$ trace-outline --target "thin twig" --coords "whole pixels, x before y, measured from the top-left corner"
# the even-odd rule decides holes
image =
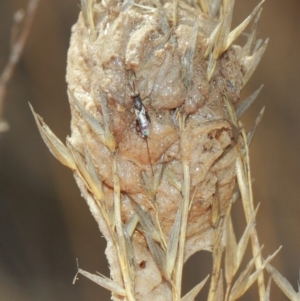
[[[23,26],[20,30],[19,36],[18,36],[13,44],[8,61],[1,75],[0,80],[0,126],[3,121],[1,121],[1,116],[3,115],[4,103],[4,98],[6,94],[6,89],[7,85],[13,74],[15,67],[19,60],[23,50],[29,34],[33,21],[34,17],[39,1],[40,0],[30,0],[27,6],[27,10],[24,21]],[[15,20],[14,26],[18,25],[22,20]],[[0,127],[0,133],[1,131],[1,125]]]

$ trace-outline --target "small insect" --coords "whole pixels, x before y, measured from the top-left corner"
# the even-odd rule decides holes
[[[147,149],[151,167],[152,175],[154,176],[153,168],[152,166],[150,153],[148,144],[149,128],[149,124],[151,121],[150,117],[143,104],[140,95],[141,94],[135,91],[134,81],[133,83],[133,87],[129,84],[130,87],[133,92],[131,96],[132,102],[133,100],[133,105],[136,117],[136,121],[137,131],[140,132],[142,137],[145,138]]]

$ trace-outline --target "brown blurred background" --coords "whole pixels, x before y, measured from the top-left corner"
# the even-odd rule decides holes
[[[70,114],[67,101],[65,77],[66,59],[71,27],[76,21],[79,11],[79,0],[41,0],[29,39],[9,87],[5,102],[5,117],[11,129],[0,137],[0,300],[13,301],[110,300],[109,293],[83,277],[73,286],[72,281],[76,272],[76,257],[79,261],[80,267],[91,272],[97,271],[109,275],[104,253],[105,243],[74,182],[71,171],[59,164],[48,151],[39,134],[28,106],[29,101],[60,139],[64,141],[69,132]],[[300,219],[300,117],[300,85],[299,81],[300,67],[300,2],[296,0],[268,0],[265,4],[259,27],[259,38],[270,38],[269,46],[255,74],[242,93],[245,98],[264,83],[264,89],[245,117],[244,122],[249,129],[262,106],[266,106],[265,116],[255,136],[251,149],[252,176],[254,180],[254,194],[256,203],[262,202],[257,220],[260,240],[265,246],[263,253],[265,257],[283,244],[283,248],[273,263],[296,288],[299,277],[300,257],[300,237],[299,233]],[[9,44],[13,13],[27,4],[26,0],[0,0],[0,73],[3,69],[9,54]],[[210,272],[211,258],[210,254],[202,252],[188,261],[184,277],[185,292]],[[241,0],[236,3],[234,15],[234,25],[239,23],[252,11],[258,0]],[[236,203],[233,214],[237,231],[240,236],[245,225],[242,207]],[[271,300],[286,300],[273,283]],[[258,300],[254,289],[242,300]],[[196,299],[205,301],[205,291]]]

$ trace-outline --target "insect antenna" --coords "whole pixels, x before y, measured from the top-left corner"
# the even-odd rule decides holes
[[[148,154],[151,168],[152,174],[154,179],[154,173],[152,164],[151,159],[149,148],[148,143],[148,139],[146,136],[145,138],[147,149]]]

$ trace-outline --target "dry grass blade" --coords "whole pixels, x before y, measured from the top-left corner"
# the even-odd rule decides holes
[[[268,281],[268,282],[265,295],[264,301],[270,301],[270,296],[271,282],[271,278],[272,280],[271,276]]]
[[[274,281],[282,291],[288,298],[289,300],[294,301],[299,301],[300,299],[300,294],[299,292],[297,293],[287,279],[280,274],[271,264],[267,264],[266,267],[267,271],[269,272],[271,276]]]
[[[194,23],[194,25],[191,31],[191,34],[189,42],[187,43],[187,47],[184,55],[182,58],[183,82],[184,82],[186,87],[190,87],[191,83],[192,71],[193,70],[191,67],[195,51],[197,38],[199,23],[198,17]]]
[[[145,171],[141,172],[143,183],[142,181],[143,187],[147,193],[147,195],[149,199],[151,202],[151,206],[153,206],[154,201],[155,203],[155,198],[157,191],[158,187],[159,187],[164,170],[164,164],[157,164],[154,171],[154,178],[149,178],[146,173]]]
[[[85,156],[84,156],[86,160],[86,168],[87,172],[91,178],[90,185],[92,188],[93,194],[95,198],[99,201],[103,200],[104,198],[103,187],[102,183],[99,179],[96,173],[96,171],[94,165],[87,149],[85,149]]]
[[[101,90],[99,94],[100,98],[100,103],[102,114],[103,119],[104,123],[105,139],[106,144],[105,144],[111,152],[114,152],[116,147],[115,139],[114,138],[111,132],[109,127],[110,125],[110,117],[111,117],[107,108],[107,101],[105,97],[102,92]]]
[[[174,174],[170,169],[171,168],[166,168],[165,173],[173,186],[180,192],[182,191],[182,186],[181,182],[177,180]]]
[[[86,26],[93,30],[95,29],[94,23],[93,12],[92,6],[94,1],[92,0],[81,0],[81,11],[82,11]]]
[[[126,244],[124,233],[123,225],[121,217],[121,192],[119,179],[117,171],[116,157],[114,153],[112,160],[112,165],[114,192],[113,191],[114,199],[114,209],[115,225],[117,234],[118,250],[118,257],[120,266],[122,273],[123,278],[126,292],[126,296],[129,301],[135,301],[133,285],[131,275],[131,271],[130,264],[128,260]]]
[[[144,233],[147,243],[148,246],[152,256],[156,264],[159,269],[163,274],[166,278],[167,280],[171,282],[171,279],[168,274],[166,270],[166,255],[162,248],[146,233]]]
[[[217,227],[219,221],[220,215],[220,201],[218,197],[218,193],[215,193],[215,194],[212,199],[211,208],[211,223],[213,228]]]
[[[255,132],[257,127],[261,121],[265,110],[265,107],[263,107],[260,112],[256,119],[254,124],[253,126],[247,135],[247,143],[249,147],[251,143]]]
[[[250,273],[253,267],[255,261],[258,256],[260,256],[261,250],[260,251],[249,263],[245,270],[243,271],[233,287],[232,291],[230,294],[229,301],[233,301],[237,299],[245,293],[249,288],[257,279],[264,269],[266,265],[269,262],[276,256],[279,251],[280,251],[281,247],[279,249],[275,251],[272,255],[267,258],[263,265],[252,274],[250,276]],[[262,297],[265,297],[265,293],[264,296]]]
[[[207,70],[207,80],[210,81],[214,73],[216,65],[217,60],[214,58],[213,53],[210,53],[209,56]],[[221,23],[220,26],[222,25]]]
[[[72,141],[67,140],[67,144],[68,148],[70,151],[71,152],[76,164],[76,170],[78,173],[80,177],[88,188],[89,192],[90,190],[94,195],[93,187],[94,189],[94,186],[92,178],[89,172],[86,167],[85,162],[82,155],[76,150],[71,142]]]
[[[199,2],[201,9],[202,10],[204,14],[209,15],[210,13],[210,6],[208,1],[206,0],[199,0]]]
[[[221,25],[215,45],[214,49],[213,54],[214,59],[217,59],[226,49],[227,41],[231,26],[233,11],[233,9],[235,1],[233,0],[228,0],[224,1],[224,12],[222,18],[222,25]]]
[[[114,150],[112,149],[111,149],[109,144],[107,140],[107,134],[103,127],[102,127],[97,119],[87,112],[83,105],[82,105],[70,90],[69,89],[69,94],[70,94],[72,99],[73,99],[76,106],[76,107],[84,119],[89,125],[92,130],[96,135],[101,142],[109,149],[112,151]]]
[[[164,165],[162,164],[158,164],[155,171],[153,185],[153,194],[156,194],[158,188],[161,181],[161,180],[163,173],[164,169]],[[153,196],[151,199],[152,199],[155,197]]]
[[[131,237],[133,233],[136,228],[137,224],[138,224],[139,220],[138,216],[135,213],[134,215],[130,221],[125,225],[125,227],[124,231],[126,231],[130,237]]]
[[[239,120],[241,117],[245,112],[251,105],[257,97],[261,91],[264,85],[261,85],[259,89],[258,89],[248,97],[242,101],[241,102],[237,107],[235,111],[236,117]]]
[[[78,269],[78,273],[83,275],[92,281],[110,291],[121,296],[126,296],[126,294],[125,290],[112,280],[102,275],[98,275],[92,274],[81,269]],[[77,276],[76,274],[75,280],[74,278],[73,284],[75,283]]]
[[[241,34],[252,19],[257,13],[260,9],[265,0],[262,0],[255,8],[251,14],[237,27],[232,31],[229,33],[227,41],[225,50],[229,48],[231,45],[239,36]]]
[[[160,235],[156,228],[154,223],[150,215],[142,210],[139,205],[132,200],[132,203],[134,207],[134,209],[139,219],[139,221],[142,227],[144,232],[148,235],[154,240],[160,243],[162,242]]]
[[[130,238],[129,234],[127,232],[125,227],[123,227],[124,236],[125,240],[126,251],[127,261],[130,264],[128,264],[130,276],[130,278],[132,282],[132,288],[134,285],[134,277],[135,279],[134,272],[134,252],[132,244]]]
[[[210,13],[213,18],[216,17],[217,14],[219,10],[220,6],[221,0],[212,0],[214,1],[209,1],[210,7]]]
[[[253,197],[252,190],[251,175],[249,161],[249,152],[246,137],[245,131],[243,129],[242,134],[245,146],[245,152],[244,163],[241,157],[238,157],[236,161],[236,170],[237,180],[241,195],[242,199],[243,206],[246,218],[248,224],[253,215]],[[262,259],[260,253],[261,246],[260,248],[257,232],[254,226],[251,231],[252,253],[256,258],[255,263],[257,271],[262,268]],[[265,291],[264,276],[262,272],[258,278],[258,283],[260,300],[262,301],[265,295]],[[246,168],[246,173],[244,172]]]
[[[184,262],[184,254],[186,235],[187,224],[189,208],[190,196],[190,177],[189,166],[188,162],[184,161],[182,162],[183,168],[183,199],[181,221],[180,223],[181,225],[179,240],[179,245],[178,252],[177,263],[175,271],[175,287],[177,292],[178,298],[181,296],[182,274]]]
[[[205,284],[209,276],[209,275],[204,279],[191,290],[184,296],[179,300],[181,301],[193,301],[198,294],[201,290]]]
[[[228,206],[226,210],[225,218],[220,220],[220,222],[217,229],[215,229],[214,237],[213,260],[212,274],[209,292],[207,301],[214,301],[215,299],[216,292],[218,288],[220,277],[223,277],[221,271],[222,254],[223,252],[224,247],[223,245],[222,238],[224,234],[224,228],[226,224],[227,223],[223,220],[227,221],[230,215],[231,206]]]
[[[215,293],[213,301],[217,301],[224,300],[224,288],[223,273],[222,269],[221,269],[219,278]]]
[[[232,104],[229,100],[227,96],[225,94],[223,97],[223,100],[225,104],[227,111],[229,115],[229,118],[232,123],[235,127],[239,127],[237,116],[236,116],[234,108]]]
[[[30,108],[33,114],[40,133],[45,143],[50,151],[58,161],[59,161],[64,165],[68,167],[73,170],[76,170],[76,165],[72,156],[70,152],[67,148],[53,133],[50,129],[44,122],[42,118],[37,114],[35,112],[33,108],[29,102],[29,104]]]
[[[209,58],[207,70],[207,78],[209,82],[212,77],[216,66],[217,60],[222,53],[226,50],[226,46],[228,37],[230,30],[232,19],[234,3],[234,0],[224,0],[223,14],[220,18],[221,20],[220,24],[215,29],[212,33],[209,39],[208,49],[206,51],[205,56],[209,55]]]
[[[235,282],[230,293],[229,297],[229,301],[233,301],[237,299],[241,296],[242,296],[246,289],[250,275],[255,263],[255,260],[257,257],[261,252],[261,249],[258,254],[253,258],[250,261],[247,265],[246,267],[241,273]]]
[[[213,47],[214,47],[216,39],[218,35],[220,28],[222,24],[220,21],[218,24],[212,32],[207,40],[207,48],[204,56],[207,57],[209,55],[211,55]]]
[[[245,86],[248,81],[249,80],[256,69],[257,66],[260,61],[261,58],[265,51],[268,44],[268,38],[259,49],[254,52],[252,56],[246,58],[244,64],[246,71],[246,72],[243,79],[243,86]]]
[[[126,10],[131,8],[134,3],[134,0],[124,0],[122,4],[121,11],[122,12],[126,11]]]
[[[178,18],[178,8],[179,0],[173,0],[173,23],[175,28],[177,26]]]
[[[170,232],[169,237],[167,244],[166,257],[166,270],[167,274],[171,276],[172,271],[173,271],[177,254],[179,237],[181,216],[182,206],[179,206],[173,225]]]
[[[262,7],[257,14],[252,26],[251,32],[248,37],[247,41],[243,48],[243,57],[245,57],[250,55],[252,50],[255,43],[255,41],[257,30],[258,22],[262,11]]]
[[[237,268],[237,262],[236,258],[237,250],[237,243],[233,228],[231,217],[229,216],[226,221],[226,243],[225,264],[225,277],[228,288],[230,286],[233,278],[236,272]]]
[[[236,272],[240,265],[244,255],[252,230],[256,223],[255,219],[259,206],[260,205],[258,205],[254,212],[252,217],[247,226],[238,244],[236,258],[236,268],[235,272]]]

